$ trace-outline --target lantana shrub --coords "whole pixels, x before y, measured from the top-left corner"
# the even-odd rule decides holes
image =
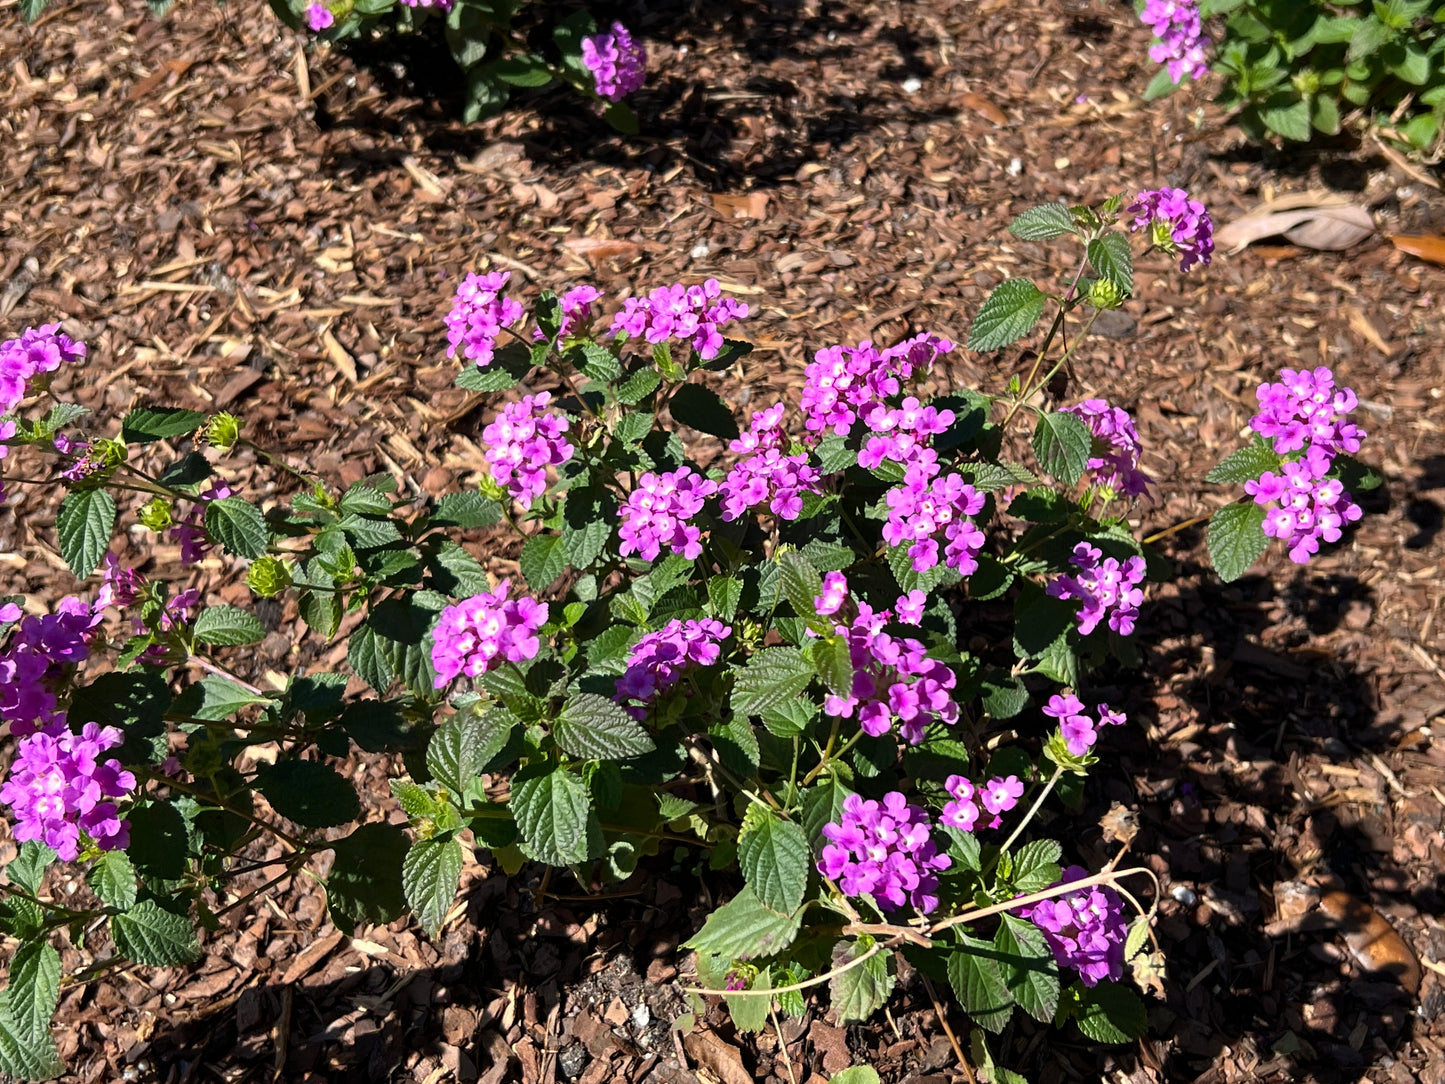
[[[1148,52],[1151,59],[1163,66],[1145,91],[1146,99],[1169,94],[1185,81],[1201,79],[1211,68],[1225,80],[1216,101],[1238,111],[1235,119],[1253,140],[1275,137],[1302,142],[1339,133],[1354,120],[1420,155],[1439,156],[1445,118],[1445,5],[1438,0],[1343,0],[1134,0],[1137,12],[1156,37]]]
[[[20,853],[5,869],[0,930],[19,941],[0,1002],[0,1071],[39,1080],[61,1071],[51,1033],[65,937],[107,964],[181,965],[199,956],[198,935],[225,937],[223,917],[328,851],[328,912],[342,930],[411,916],[433,936],[446,924],[469,851],[509,876],[542,862],[594,890],[660,860],[720,878],[724,900],[687,942],[698,960],[693,996],[722,995],[740,1029],[760,1029],[825,992],[840,1020],[864,1020],[888,1001],[901,954],[975,1023],[974,1056],[992,1072],[986,1040],[1020,1011],[1107,1044],[1142,1033],[1146,1007],[1130,983],[1158,984],[1164,960],[1151,940],[1150,872],[1121,865],[1123,849],[1099,871],[1064,863],[1085,779],[1126,717],[1097,693],[1099,671],[1137,664],[1136,630],[1150,577],[1168,573],[1128,526],[1158,487],[1141,466],[1142,441],[1126,411],[1100,398],[1053,404],[1046,392],[1100,311],[1121,305],[1134,289],[1132,236],[1188,267],[1209,264],[1209,215],[1183,194],[1165,190],[1091,207],[1037,206],[1012,222],[1018,238],[1082,246],[1077,273],[1054,286],[1013,278],[996,287],[972,322],[969,349],[996,353],[1026,337],[1053,306],[1030,369],[998,389],[939,392],[935,377],[961,346],[937,334],[816,348],[799,395],[737,418],[716,385],[751,347],[733,334],[751,312],[712,281],[661,287],[616,303],[585,283],[523,303],[503,273],[467,277],[445,328],[461,388],[497,398],[480,430],[486,468],[477,487],[438,497],[401,497],[390,474],[337,488],[249,442],[241,418],[154,404],[131,410],[110,437],[78,429],[87,412],[49,393],[55,371],[92,363],[88,350],[52,324],[0,344],[9,482],[65,486],[53,540],[81,586],[42,613],[0,602],[0,709],[13,745],[1,794]],[[1259,390],[1258,439],[1216,469],[1218,480],[1247,488],[1213,517],[1209,541],[1223,575],[1237,576],[1278,536],[1296,560],[1337,539],[1353,518],[1354,396],[1323,371],[1286,371]],[[118,527],[178,543],[186,567],[206,555],[261,597],[293,601],[302,623],[277,630],[318,645],[344,637],[346,666],[254,685],[247,648],[268,633],[258,614],[124,566],[110,543]],[[388,766],[392,799],[361,798],[342,763],[372,756]],[[244,492],[233,465],[238,450],[277,467],[280,498]],[[45,889],[45,871],[66,862],[89,888],[59,904]],[[517,556],[498,577],[477,556],[478,544]],[[268,882],[242,895],[238,879],[261,870]]]

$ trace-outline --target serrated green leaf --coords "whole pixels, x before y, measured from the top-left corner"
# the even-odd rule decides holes
[[[524,544],[519,560],[519,568],[529,587],[536,592],[544,592],[567,568],[567,556],[560,534],[545,533],[533,536]]]
[[[407,852],[402,864],[401,874],[403,895],[419,925],[432,937],[438,934],[455,898],[464,859],[463,847],[454,837],[418,840]]]
[[[27,24],[33,23],[46,8],[48,0],[20,0],[19,9],[23,19]],[[11,1075],[23,1075],[18,1072]]]
[[[121,439],[128,444],[142,444],[192,433],[207,420],[207,415],[199,411],[162,407],[144,407],[133,410],[126,414],[122,422]]]
[[[134,869],[130,859],[124,851],[103,851],[87,875],[87,882],[98,897],[108,906],[126,910],[135,904],[137,897],[137,889]]]
[[[17,856],[3,868],[9,881],[23,888],[32,895],[36,895],[39,891],[45,871],[57,860],[56,852],[41,842],[34,840],[28,840],[21,844]]]
[[[299,825],[314,828],[334,827],[353,820],[360,814],[360,803],[354,786],[333,767],[319,762],[292,759],[265,766],[258,774],[256,788],[267,800],[279,815]]]
[[[993,1033],[1001,1032],[1011,1018],[1015,1001],[1005,982],[997,960],[993,958],[995,951],[992,943],[960,935],[958,948],[948,955],[946,968],[950,984],[961,1005],[975,1023]]]
[[[1262,506],[1251,502],[1227,505],[1214,513],[1210,520],[1207,538],[1211,560],[1216,572],[1224,582],[1231,582],[1241,577],[1264,552],[1269,541],[1262,528],[1266,513]]]
[[[298,597],[298,610],[305,623],[322,638],[328,640],[338,631],[343,615],[343,603],[341,593],[334,591],[303,591]]]
[[[810,652],[818,674],[824,685],[832,692],[840,696],[850,696],[853,687],[854,675],[850,642],[846,636],[835,633],[812,640],[810,646]]]
[[[501,519],[501,507],[495,502],[473,490],[444,495],[439,501],[436,510],[430,518],[430,526],[452,526],[462,528],[472,528],[489,526]]]
[[[509,805],[522,836],[521,846],[532,859],[552,865],[565,865],[585,861],[590,855],[598,831],[588,788],[580,778],[558,764],[529,765],[513,778]]]
[[[1126,235],[1111,230],[1089,242],[1086,248],[1089,262],[1100,276],[1113,284],[1126,294],[1131,294],[1133,290],[1133,275],[1132,252]]]
[[[237,607],[228,605],[209,606],[201,612],[194,626],[194,635],[198,641],[215,646],[237,646],[260,642],[266,635],[265,628],[253,614]]]
[[[50,1030],[51,1020],[58,1005],[61,974],[61,962],[58,950],[47,940],[25,942],[19,945],[10,961],[9,982],[1,995],[0,1018],[27,1047],[39,1053],[54,1045]]]
[[[1034,241],[1048,240],[1069,233],[1077,233],[1072,214],[1064,203],[1050,203],[1027,209],[1014,218],[1007,229],[1022,240]]]
[[[459,712],[433,733],[427,746],[426,763],[433,777],[443,784],[455,795],[460,795],[506,745],[511,736],[517,720],[503,709],[484,711],[468,708]]]
[[[395,921],[406,910],[407,904],[402,872],[409,847],[408,836],[402,826],[386,823],[371,823],[359,826],[348,836],[333,843],[334,861],[325,882],[328,907],[332,915],[351,921],[382,925]]]
[[[778,561],[783,592],[797,615],[806,619],[816,616],[816,600],[822,593],[823,587],[820,575],[807,558],[794,550],[784,554]]]
[[[186,688],[173,704],[172,709],[177,713],[208,721],[220,721],[228,718],[248,706],[269,702],[268,698],[260,696],[231,679],[222,675],[208,675],[198,682]]]
[[[746,886],[734,898],[711,913],[700,930],[683,947],[733,960],[772,955],[782,951],[791,944],[799,932],[804,912],[802,908],[790,914],[784,914],[767,908],[760,902],[751,886]]]
[[[735,440],[739,435],[739,429],[732,411],[715,391],[700,384],[685,384],[678,388],[669,402],[669,409],[675,422],[724,440]]]
[[[500,59],[491,65],[491,71],[499,79],[511,85],[530,88],[545,86],[552,81],[553,73],[546,63],[541,57],[530,54]]]
[[[803,795],[803,828],[808,839],[819,839],[824,825],[828,823],[840,824],[844,802],[853,791],[842,781],[835,776],[830,775],[825,777]]]
[[[1077,988],[1081,1003],[1075,1017],[1080,1030],[1089,1038],[1097,1042],[1112,1044],[1128,1043],[1144,1035],[1148,1028],[1147,1012],[1143,1001],[1131,990],[1117,983],[1105,980],[1091,987],[1081,985]]]
[[[1283,458],[1267,443],[1260,441],[1237,450],[1205,474],[1205,480],[1212,483],[1235,484],[1257,479],[1267,471],[1278,471]]]
[[[1092,450],[1092,434],[1084,422],[1072,413],[1054,412],[1041,415],[1032,438],[1032,446],[1041,466],[1050,474],[1069,485],[1076,483],[1084,475]]]
[[[754,802],[749,807],[738,838],[738,855],[740,868],[746,881],[765,907],[783,913],[791,913],[801,905],[808,879],[811,862],[807,838],[796,823],[781,818]]]
[[[1025,279],[1009,279],[999,285],[990,295],[975,318],[971,328],[968,346],[970,350],[981,351],[996,350],[1021,338],[1031,330],[1042,315],[1047,297],[1032,281]]]
[[[118,510],[113,499],[104,489],[85,489],[70,492],[62,501],[56,517],[56,530],[61,556],[77,578],[85,578],[98,566],[109,546]]]
[[[190,922],[186,917],[164,910],[153,900],[145,899],[123,913],[112,916],[111,931],[118,952],[136,962],[153,966],[172,966],[191,962],[200,957],[200,949]]]
[[[875,954],[865,962],[835,974],[829,983],[830,1001],[841,1022],[863,1021],[883,1006],[892,990],[895,981],[891,968],[891,954],[885,951]],[[853,940],[844,940],[837,943],[832,954],[833,968],[838,968],[863,955],[872,948],[872,938],[866,936]]]
[[[204,520],[207,531],[229,553],[255,560],[265,554],[269,539],[269,529],[259,509],[241,497],[226,497],[205,502]]]
[[[1001,919],[994,941],[994,948],[1000,956],[1000,968],[1009,991],[1020,1006],[1036,1019],[1047,1023],[1053,1019],[1059,999],[1060,987],[1056,964],[1041,931],[1031,923],[1006,912]]]
[[[580,693],[569,698],[552,728],[553,737],[562,750],[572,756],[589,759],[617,760],[640,756],[653,750],[655,745],[644,729],[622,708],[606,697],[591,693]]]
[[[1060,876],[1059,859],[1063,850],[1056,840],[1040,839],[1029,842],[1013,855],[1012,883],[1016,892],[1021,895],[1041,891],[1056,883]]]
[[[731,621],[736,614],[742,593],[742,586],[739,580],[732,576],[715,576],[708,580],[709,603],[713,616],[725,621]]]
[[[801,693],[815,676],[815,670],[800,650],[793,647],[766,648],[754,655],[743,669],[736,671],[731,701],[733,711],[743,717],[755,715]]]

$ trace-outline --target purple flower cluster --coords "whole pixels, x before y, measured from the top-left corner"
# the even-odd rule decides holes
[[[1358,406],[1358,399],[1352,388],[1336,386],[1331,368],[1321,366],[1311,370],[1282,369],[1278,383],[1265,382],[1255,391],[1261,410],[1250,419],[1253,431],[1272,441],[1276,453],[1285,454],[1307,448],[1319,449],[1331,457],[1337,454],[1358,452],[1366,433],[1345,417]]]
[[[858,456],[859,465],[869,469],[877,469],[886,459],[901,464],[906,468],[906,477],[926,481],[938,473],[937,455],[930,445],[931,438],[945,432],[955,419],[954,411],[946,409],[941,411],[932,406],[922,406],[916,397],[908,396],[899,408],[890,408],[880,402],[863,408],[861,418],[871,432]]]
[[[617,102],[641,87],[645,80],[646,55],[643,47],[621,23],[614,22],[611,31],[583,38],[581,45],[582,62],[593,75],[597,96]]]
[[[87,345],[73,340],[59,330],[59,322],[26,329],[19,338],[0,342],[0,415],[11,413],[25,397],[29,383],[37,374],[54,372],[61,364],[83,361],[87,355]]]
[[[439,689],[460,674],[475,678],[505,661],[517,663],[534,658],[539,650],[538,631],[547,620],[549,607],[531,598],[508,599],[509,580],[502,580],[492,592],[484,592],[442,610],[432,631],[431,659],[436,674],[434,685]]]
[[[482,433],[486,446],[485,457],[490,466],[492,477],[525,509],[530,509],[533,500],[546,490],[546,468],[567,462],[576,450],[566,439],[569,423],[566,415],[546,410],[552,394],[544,391],[507,405]]]
[[[1074,414],[1087,425],[1095,439],[1095,452],[1103,450],[1103,455],[1093,454],[1088,461],[1088,468],[1096,473],[1099,482],[1128,497],[1145,496],[1152,481],[1139,469],[1142,445],[1138,432],[1128,412],[1121,408],[1113,407],[1104,399],[1088,399],[1076,406],[1064,408],[1062,412]]]
[[[973,831],[981,814],[980,805],[993,817],[988,827],[997,828],[1001,822],[1001,814],[1014,809],[1025,790],[1023,782],[1015,775],[995,777],[980,786],[976,786],[964,776],[951,775],[946,779],[945,788],[951,799],[944,807],[940,819],[944,824],[967,831]]]
[[[642,474],[621,511],[619,554],[625,557],[635,552],[648,561],[656,560],[664,546],[674,553],[693,559],[701,554],[701,530],[688,522],[701,511],[706,499],[718,491],[718,484],[684,466],[661,475],[651,472]]]
[[[1180,255],[1180,271],[1187,271],[1197,263],[1210,264],[1213,248],[1213,228],[1211,216],[1202,203],[1192,199],[1181,189],[1142,190],[1125,211],[1136,216],[1130,227],[1132,232],[1149,226],[1153,243],[1162,250]]]
[[[1206,74],[1205,50],[1211,41],[1203,35],[1201,18],[1196,0],[1147,0],[1140,17],[1159,40],[1149,51],[1150,58],[1156,63],[1166,64],[1172,82],[1177,85],[1185,75],[1197,80]]]
[[[917,371],[931,369],[938,356],[951,352],[955,345],[947,339],[924,333],[880,352],[869,340],[855,347],[835,346],[819,350],[805,370],[805,381],[800,404],[808,431],[820,434],[830,429],[837,435],[846,436],[868,408],[900,393],[903,381],[909,379]]]
[[[167,599],[158,616],[156,631],[163,633],[171,632],[190,623],[193,609],[199,606],[200,594],[199,589],[191,588]],[[163,643],[151,643],[139,657],[140,662],[161,667],[172,661],[170,645]],[[143,619],[136,617],[133,621],[134,630],[138,635],[147,632],[147,627]]]
[[[721,656],[721,643],[733,630],[716,619],[688,620],[673,619],[662,629],[645,635],[635,644],[629,657],[627,671],[616,681],[616,696],[620,699],[632,699],[648,701],[677,682],[689,666],[713,666]]]
[[[1112,710],[1106,702],[1098,705],[1098,718],[1097,722],[1088,715],[1085,706],[1076,696],[1054,694],[1041,712],[1058,720],[1061,733],[1070,754],[1074,756],[1084,756],[1093,748],[1104,725],[1122,725],[1128,719],[1123,712]]]
[[[1262,527],[1265,535],[1283,540],[1292,561],[1303,565],[1318,551],[1321,541],[1332,543],[1340,540],[1344,524],[1359,520],[1363,513],[1339,479],[1326,477],[1334,459],[1320,447],[1311,447],[1300,460],[1284,463],[1279,473],[1267,471],[1256,481],[1247,481],[1244,488],[1256,503],[1268,509]]]
[[[940,853],[931,838],[931,826],[925,809],[908,802],[904,794],[894,791],[885,795],[881,803],[852,793],[844,800],[840,822],[824,824],[821,832],[830,842],[823,847],[817,869],[849,896],[872,895],[884,909],[896,910],[910,904],[919,914],[928,914],[940,904],[937,873],[951,867],[949,855]]]
[[[13,736],[22,737],[54,725],[64,726],[64,713],[58,710],[56,687],[69,670],[89,657],[93,630],[103,619],[102,614],[77,597],[71,596],[61,600],[54,614],[23,617],[0,658],[0,719],[8,723]]]
[[[1028,919],[1042,931],[1059,966],[1078,970],[1085,986],[1093,987],[1104,978],[1115,982],[1123,976],[1127,926],[1122,898],[1110,886],[1094,885],[1019,909],[1020,916]],[[1078,865],[1064,869],[1058,886],[1085,879],[1089,873]]]
[[[1109,628],[1122,635],[1132,635],[1143,598],[1142,584],[1147,567],[1141,556],[1130,556],[1122,562],[1115,558],[1104,558],[1101,550],[1087,542],[1078,542],[1069,561],[1078,570],[1076,574],[1060,576],[1048,585],[1048,594],[1057,598],[1078,600],[1083,603],[1077,614],[1078,628],[1081,635],[1089,635],[1106,618]]]
[[[581,284],[563,293],[559,299],[561,314],[557,339],[563,340],[586,333],[596,315],[592,306],[604,296],[602,291],[588,284]],[[547,337],[538,327],[533,334],[534,341],[546,341]]]
[[[121,732],[115,727],[101,727],[93,722],[85,724],[80,734],[73,733],[61,722],[19,741],[8,779],[0,789],[0,800],[12,808],[15,821],[12,835],[18,841],[38,840],[53,849],[63,861],[74,861],[80,853],[82,840],[91,841],[101,850],[124,849],[129,844],[129,822],[120,818],[116,803],[136,787],[136,778],[115,759],[101,760],[101,754],[123,743]]]
[[[308,28],[313,32],[321,32],[333,26],[335,22],[334,14],[324,3],[313,2],[306,9],[305,16]]]
[[[185,519],[172,526],[169,533],[170,540],[180,545],[182,565],[196,564],[212,550],[212,541],[204,526],[204,511],[206,502],[231,496],[232,492],[226,484],[217,482],[198,495]]]
[[[963,481],[960,475],[952,473],[939,478],[912,478],[887,493],[888,519],[882,529],[883,538],[892,546],[907,545],[914,571],[924,572],[939,564],[939,536],[946,540],[942,563],[962,575],[969,575],[978,568],[977,556],[986,540],[984,534],[969,517],[978,514],[985,505],[985,496]]]
[[[633,338],[640,337],[655,345],[673,339],[690,344],[702,359],[713,359],[720,351],[724,341],[720,329],[731,321],[745,319],[749,314],[748,304],[722,296],[721,287],[716,279],[708,279],[702,285],[687,286],[681,283],[655,289],[644,298],[627,298],[623,310],[615,315],[610,330],[614,335],[625,334]]]
[[[93,608],[98,611],[110,606],[123,609],[133,604],[145,586],[146,578],[133,568],[122,568],[115,553],[108,550],[104,556],[103,581]]]
[[[910,637],[896,637],[882,631],[892,615],[886,610],[875,612],[865,603],[857,603],[857,615],[851,625],[835,625],[836,631],[848,637],[854,682],[847,697],[832,693],[825,698],[824,711],[831,716],[858,719],[861,731],[873,737],[887,733],[896,717],[900,735],[910,744],[917,745],[923,740],[927,723],[937,720],[951,726],[959,719],[960,708],[951,695],[957,681],[954,672],[942,662],[928,657],[924,643]],[[834,573],[825,584],[824,602],[830,605],[846,582],[840,573]]]
[[[455,357],[459,350],[480,368],[489,365],[494,359],[496,342],[502,330],[523,318],[524,310],[520,302],[500,296],[510,278],[510,272],[492,272],[485,275],[470,273],[458,287],[453,307],[445,318],[449,342],[448,357]]]
[[[802,512],[802,493],[820,491],[821,475],[809,462],[806,454],[785,455],[782,425],[784,404],[778,403],[766,410],[754,413],[749,430],[730,443],[730,451],[747,456],[733,466],[719,487],[722,505],[722,519],[731,522],[765,502],[773,515],[783,520],[795,520]]]

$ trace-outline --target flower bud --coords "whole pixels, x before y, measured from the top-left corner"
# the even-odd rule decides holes
[[[1128,296],[1114,281],[1104,278],[1100,278],[1091,282],[1085,295],[1087,303],[1097,309],[1106,310],[1119,308]]]
[[[138,516],[139,523],[158,534],[173,525],[172,506],[169,500],[163,497],[157,496],[140,509]]]
[[[92,443],[89,456],[101,464],[102,469],[113,470],[126,462],[127,456],[127,447],[123,442],[101,437]]]
[[[1156,217],[1150,221],[1150,238],[1153,246],[1164,252],[1172,255],[1178,253],[1178,247],[1173,236],[1174,227],[1172,222],[1165,219]]]
[[[482,496],[497,502],[504,502],[509,500],[506,489],[489,474],[481,476],[479,483],[479,489]]]
[[[279,595],[292,584],[292,575],[290,566],[283,560],[275,556],[265,555],[253,562],[248,571],[247,584],[252,592],[262,597],[271,598]]]
[[[229,450],[239,439],[243,423],[237,416],[221,411],[210,418],[203,431],[204,437],[211,447],[221,450]]]

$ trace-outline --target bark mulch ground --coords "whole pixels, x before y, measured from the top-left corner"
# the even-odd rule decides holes
[[[481,405],[453,387],[439,324],[459,274],[493,265],[526,290],[590,279],[612,294],[712,275],[755,307],[745,331],[758,346],[734,375],[737,405],[794,393],[812,348],[926,328],[958,338],[994,282],[1056,266],[1044,250],[1003,233],[1011,214],[1044,200],[1099,201],[1116,190],[1176,183],[1206,201],[1221,224],[1275,193],[1325,189],[1370,207],[1387,232],[1442,233],[1445,203],[1431,176],[1370,144],[1280,155],[1247,146],[1197,91],[1146,105],[1147,35],[1126,4],[1064,0],[639,3],[612,7],[648,40],[655,75],[638,98],[644,136],[616,138],[570,97],[545,94],[471,129],[454,120],[458,90],[434,49],[329,51],[304,46],[260,5],[184,4],[161,23],[133,4],[60,0],[30,29],[11,12],[0,24],[0,331],[61,317],[97,359],[69,389],[108,419],[144,400],[240,412],[259,441],[346,482],[381,469],[431,493],[470,484],[480,468]],[[1445,775],[1441,525],[1445,523],[1445,351],[1440,350],[1445,273],[1373,237],[1341,254],[1277,245],[1226,255],[1186,278],[1162,257],[1144,260],[1135,299],[1080,350],[1065,397],[1104,394],[1135,412],[1163,499],[1135,511],[1142,534],[1167,529],[1233,496],[1198,479],[1241,435],[1256,383],[1282,366],[1328,364],[1362,395],[1368,457],[1385,479],[1358,531],[1301,573],[1274,549],[1255,575],[1224,588],[1204,569],[1201,531],[1185,528],[1163,541],[1179,578],[1152,593],[1138,638],[1147,660],[1113,689],[1137,725],[1110,737],[1112,770],[1091,781],[1089,818],[1062,826],[1087,860],[1103,838],[1096,820],[1117,801],[1139,822],[1132,848],[1164,881],[1165,994],[1151,1001],[1151,1039],[1109,1054],[1021,1021],[995,1046],[1033,1081],[1445,1081],[1443,828]],[[194,968],[119,971],[64,993],[57,1032],[74,1081],[724,1081],[821,1081],[850,1063],[873,1062],[890,1084],[966,1080],[921,984],[905,985],[884,1020],[840,1029],[820,1009],[756,1038],[737,1038],[716,1011],[687,1036],[669,1026],[686,1007],[674,983],[711,890],[690,868],[663,866],[597,900],[577,886],[472,867],[444,935],[429,942],[404,923],[345,934],[332,928],[313,879],[280,886],[233,912]],[[42,599],[75,587],[53,550],[54,494],[20,491],[0,511],[0,567],[9,587]],[[254,658],[256,681],[345,653],[274,635]],[[957,352],[944,380],[998,388],[1030,359]],[[162,574],[178,570],[177,552],[138,537],[127,556]],[[358,781],[388,818],[387,764],[355,765]],[[245,601],[218,559],[199,573],[215,599]],[[232,474],[242,485],[271,476],[241,458]],[[508,550],[487,548],[494,568],[507,571]]]

